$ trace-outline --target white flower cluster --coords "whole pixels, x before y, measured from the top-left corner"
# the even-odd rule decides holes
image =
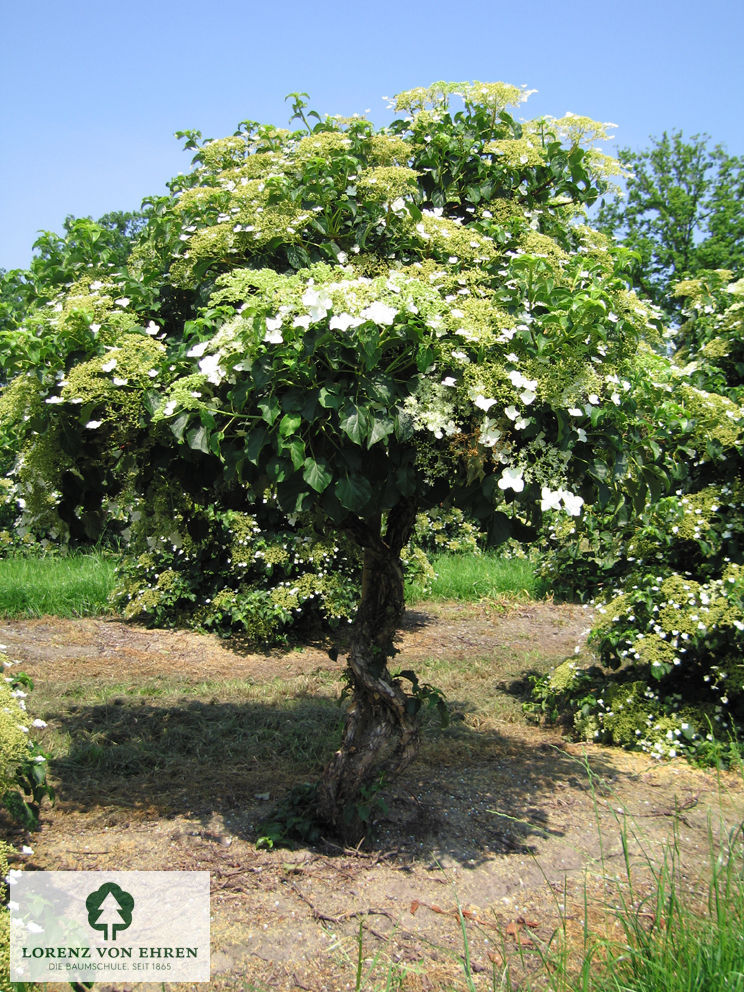
[[[541,492],[541,510],[544,512],[548,510],[559,510],[563,509],[571,516],[579,516],[584,502],[582,497],[564,489],[552,490],[548,486],[543,486]]]

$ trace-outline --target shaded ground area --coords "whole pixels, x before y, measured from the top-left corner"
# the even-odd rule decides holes
[[[60,801],[46,813],[27,867],[51,869],[209,869],[212,879],[212,990],[330,990],[354,989],[361,945],[362,989],[465,989],[463,924],[476,988],[491,989],[505,959],[526,970],[538,965],[534,946],[549,941],[561,912],[580,930],[585,878],[592,898],[603,901],[605,877],[623,866],[621,829],[624,825],[638,871],[675,834],[690,878],[702,868],[710,830],[726,830],[742,822],[744,791],[736,777],[697,771],[680,762],[660,765],[643,756],[565,743],[556,732],[526,725],[515,693],[529,672],[543,671],[569,655],[589,619],[583,608],[536,602],[505,607],[443,603],[409,612],[399,643],[401,668],[414,666],[422,678],[444,689],[454,716],[449,728],[429,725],[418,761],[385,791],[377,830],[363,851],[342,850],[328,843],[288,850],[257,850],[260,823],[289,786],[311,779],[332,751],[344,713],[339,704],[342,665],[318,648],[252,655],[209,636],[180,631],[150,631],[110,620],[0,622],[0,640],[34,678],[33,711],[51,724],[45,733]]]

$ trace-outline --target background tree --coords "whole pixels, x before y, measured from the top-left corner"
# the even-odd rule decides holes
[[[741,269],[744,258],[744,216],[740,207],[744,196],[744,158],[729,155],[721,145],[709,146],[709,135],[695,135],[688,139],[678,131],[651,138],[652,146],[640,152],[625,148],[618,151],[618,158],[628,170],[624,199],[604,199],[597,214],[597,227],[620,240],[640,256],[634,272],[634,285],[657,304],[668,317],[678,321],[682,313],[673,295],[674,283],[715,268]]]

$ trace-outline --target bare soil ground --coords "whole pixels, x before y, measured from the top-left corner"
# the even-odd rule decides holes
[[[212,990],[232,990],[465,989],[463,925],[475,988],[497,988],[505,959],[522,973],[540,969],[535,947],[547,944],[563,917],[579,932],[584,916],[584,891],[590,894],[590,915],[602,918],[607,876],[623,870],[621,832],[624,827],[643,892],[645,866],[676,836],[685,872],[692,880],[705,868],[710,836],[742,824],[744,789],[737,776],[696,770],[679,761],[660,764],[645,756],[565,742],[556,731],[527,725],[519,707],[527,673],[543,671],[569,655],[589,619],[583,608],[534,602],[515,605],[432,603],[409,612],[400,639],[401,667],[413,667],[448,695],[454,719],[447,731],[430,727],[417,762],[384,792],[388,810],[363,850],[345,850],[328,843],[288,850],[256,849],[260,823],[288,787],[311,778],[333,746],[326,729],[339,723],[342,659],[333,663],[321,647],[254,655],[213,637],[185,631],[152,631],[108,619],[0,621],[0,640],[36,682],[31,708],[45,719],[58,802],[46,810],[27,869],[209,870],[212,886]],[[356,979],[361,944],[361,983]]]

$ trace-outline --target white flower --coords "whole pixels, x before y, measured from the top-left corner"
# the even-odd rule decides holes
[[[94,336],[100,331],[101,325],[98,323],[92,323],[88,326],[91,332]]]
[[[512,489],[516,492],[522,492],[525,484],[522,476],[523,470],[521,467],[515,469],[505,468],[502,473],[502,477],[498,481],[499,488],[503,490]]]
[[[379,325],[392,325],[398,312],[397,310],[379,301],[376,301],[362,311],[362,317]]]
[[[532,380],[528,379],[516,370],[510,372],[508,377],[516,389],[522,388],[529,391],[534,391],[537,386],[537,380]]]
[[[330,296],[326,293],[319,292],[311,286],[305,292],[302,297],[302,301],[309,309],[309,315],[312,322],[316,322],[324,318],[331,306],[332,302]]]
[[[42,729],[47,727],[49,725],[43,720],[38,718],[33,720],[32,726]]]
[[[159,373],[156,369],[150,369],[148,372],[148,377],[153,378],[157,377]]]
[[[496,428],[496,422],[487,418],[481,431],[479,439],[481,444],[488,447],[493,447],[502,436],[502,432]]]
[[[187,353],[187,357],[199,357],[203,356],[209,345],[209,341],[205,341],[195,344]]]
[[[571,516],[579,516],[584,502],[583,498],[570,492],[571,491],[561,490],[560,495],[566,510]]]
[[[210,355],[201,359],[199,363],[199,367],[202,373],[206,375],[207,379],[215,385],[219,385],[224,377],[222,372],[219,367],[220,355]]]
[[[282,319],[280,315],[273,318],[266,318],[265,322],[267,330],[271,332],[279,329],[282,325]]]
[[[456,380],[450,376],[448,376],[443,379],[441,384],[448,387],[455,387],[457,384]]]
[[[505,413],[508,418],[513,421],[517,420],[519,416],[519,411],[512,405],[508,406],[510,407],[505,408]]]
[[[583,416],[583,412],[580,408],[576,407],[568,408],[568,412],[570,416],[578,417]]]
[[[600,401],[596,393],[591,393],[588,398],[588,403],[593,406],[599,405]]]
[[[578,428],[577,431],[579,441],[586,442],[587,438],[586,431],[582,428]]]
[[[146,333],[151,336],[154,336],[158,334],[160,330],[160,328],[155,322],[151,320],[148,324],[145,329]]]
[[[113,377],[113,384],[116,386],[124,386],[128,384],[128,379],[124,379],[119,377]]]
[[[304,315],[295,317],[292,326],[295,327],[303,327],[306,331],[309,327],[311,322],[311,317],[309,313]]]
[[[53,396],[46,399],[45,402],[47,404],[59,404],[65,402],[61,397],[57,396]]]
[[[34,851],[31,847],[27,845],[23,845],[21,849],[21,853],[25,855],[33,855]]]
[[[91,420],[84,425],[88,429],[96,429],[100,427],[103,422],[98,420]]]
[[[452,357],[458,360],[470,361],[468,355],[464,352],[457,350],[452,352]]]
[[[269,329],[264,336],[263,340],[265,343],[278,344],[283,343],[283,337],[280,329]],[[267,325],[270,323],[267,319]],[[280,325],[281,321],[279,321]]]
[[[336,256],[339,264],[344,265],[348,262],[348,257],[347,253],[343,251],[339,251]]]
[[[526,390],[520,394],[520,399],[525,405],[529,405],[533,402],[536,397],[536,393],[531,390]]]
[[[545,511],[550,509],[559,510],[561,505],[561,491],[552,492],[548,487],[542,487],[541,492],[541,510]]]
[[[44,932],[43,928],[38,924],[32,921],[27,921],[26,926],[27,932],[39,934]]]
[[[128,297],[123,297],[115,300],[115,304],[119,306],[124,307],[128,306],[131,301]]]
[[[357,326],[363,321],[360,319],[345,312],[338,315],[334,315],[329,322],[330,330],[337,329],[343,332],[347,331],[349,327]]]
[[[101,369],[102,371],[107,372],[112,371],[116,367],[117,363],[116,358],[111,358],[107,363],[102,364]]]

